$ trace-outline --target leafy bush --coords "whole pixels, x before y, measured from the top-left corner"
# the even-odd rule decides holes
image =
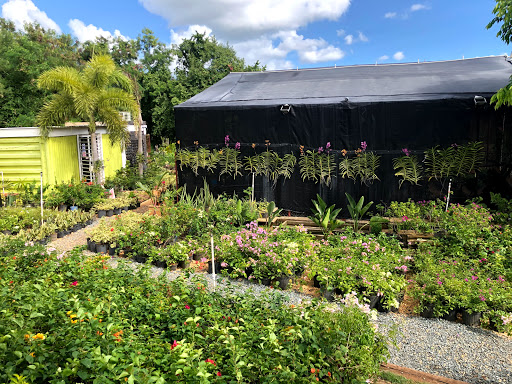
[[[228,292],[222,294],[208,293],[202,280],[195,280],[188,284],[182,278],[172,282],[162,279],[150,279],[148,269],[136,274],[121,262],[118,268],[110,268],[103,257],[84,258],[78,250],[68,256],[60,255],[40,247],[9,242],[2,244],[2,262],[0,266],[0,344],[0,382],[7,382],[16,374],[25,376],[27,382],[91,383],[96,382],[184,382],[188,383],[229,382],[284,382],[309,383],[318,379],[324,381],[362,383],[376,374],[386,355],[385,343],[369,324],[368,317],[355,307],[347,306],[340,312],[332,312],[333,308],[314,303],[295,308],[284,303],[281,296],[271,294],[258,298],[253,295],[238,295]]]

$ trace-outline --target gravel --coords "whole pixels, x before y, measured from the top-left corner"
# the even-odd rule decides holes
[[[408,316],[392,313],[378,313],[373,322],[381,333],[386,335],[394,329],[396,334],[393,341],[389,338],[389,346],[390,356],[389,363],[428,373],[474,384],[487,383],[512,384],[512,338],[486,330],[440,319],[427,319],[420,317]],[[244,281],[235,281],[218,275],[216,287],[217,291],[224,289],[229,285],[235,292],[244,293],[250,292],[255,295],[271,289],[265,286]],[[310,296],[293,291],[271,290],[284,296],[286,303],[297,305],[303,302],[312,301]],[[181,275],[179,271],[167,271],[167,279],[172,280]],[[165,271],[156,267],[151,267],[151,277],[156,277]],[[210,289],[213,289],[213,278],[211,274],[200,274],[206,277]],[[139,263],[127,262],[135,270],[141,267]],[[109,261],[113,267],[117,266],[119,259],[114,258]]]
[[[473,384],[486,383],[512,384],[512,338],[486,330],[440,319],[428,319],[391,313],[379,313],[373,321],[381,333],[387,335],[389,331],[396,329],[394,343],[389,339],[390,358],[388,363]],[[271,288],[245,281],[235,281],[217,275],[216,290],[223,290],[229,287],[236,292],[257,295]],[[86,244],[85,231],[81,230],[49,244],[62,251],[69,250],[78,245]],[[311,300],[310,296],[293,291],[271,290],[282,294],[287,303],[297,305]],[[115,268],[121,260],[136,270],[143,265],[124,259],[113,258],[108,261]],[[180,276],[180,271],[166,271],[167,279],[172,280]],[[155,278],[165,271],[161,268],[151,267],[150,274]],[[210,290],[214,287],[212,275],[200,274],[206,277]],[[93,254],[85,250],[84,254]]]

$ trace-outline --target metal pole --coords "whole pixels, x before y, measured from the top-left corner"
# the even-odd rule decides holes
[[[211,234],[211,249],[212,267],[212,272],[213,282],[214,292],[216,289],[216,276],[215,265],[214,246],[213,234]]]
[[[43,224],[43,172],[40,172],[40,179],[41,183],[40,188],[40,197],[41,215],[41,224]]]
[[[447,212],[449,204],[450,199],[450,195],[452,180],[451,178],[449,184],[448,189],[448,193],[446,205],[445,212]]]

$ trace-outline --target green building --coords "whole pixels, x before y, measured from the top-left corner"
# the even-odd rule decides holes
[[[33,127],[0,128],[0,176],[3,171],[4,181],[13,183],[24,182],[35,182],[39,184],[41,171],[43,175],[43,184],[54,184],[71,180],[70,179],[91,181],[92,173],[92,161],[90,139],[88,132],[87,123],[70,123],[63,127],[57,127],[53,129],[48,139],[44,140],[40,137],[39,128]],[[104,177],[115,176],[115,172],[126,164],[126,154],[124,149],[118,144],[111,145],[106,129],[99,124],[97,128],[98,151],[99,159],[104,160]]]

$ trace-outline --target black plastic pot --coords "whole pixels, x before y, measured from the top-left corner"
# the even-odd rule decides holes
[[[107,244],[99,243],[101,244],[96,244],[96,251],[97,253],[101,253],[106,254],[108,249],[107,248]]]
[[[212,274],[213,273],[212,266],[212,261],[208,261],[208,274]],[[219,262],[215,262],[215,272],[217,275],[220,271],[220,264]]]
[[[116,253],[117,248],[113,247],[109,247],[108,252],[108,253],[110,256],[114,256]]]
[[[457,308],[450,310],[448,313],[442,316],[442,319],[454,322],[455,321],[457,320],[458,309]]]
[[[67,231],[63,230],[59,231],[57,233],[57,238],[63,238],[65,235],[66,237]]]
[[[114,214],[114,210],[112,209],[106,211],[106,216],[108,217],[112,217]]]
[[[105,210],[98,210],[97,214],[98,218],[104,217],[105,216],[107,211]]]
[[[479,326],[480,324],[481,312],[477,312],[469,313],[467,310],[463,309],[462,312],[462,319],[464,324],[471,326]]]
[[[180,261],[177,263],[178,267],[184,269],[189,267],[190,265],[190,260],[187,259],[187,260]]]
[[[96,242],[91,240],[88,238],[87,240],[87,244],[88,250],[92,252],[96,252]]]
[[[160,268],[166,269],[167,267],[167,262],[165,261],[155,260],[151,262],[153,263],[152,264],[157,267]]]
[[[121,212],[121,208],[115,208],[114,210],[114,214],[117,215],[119,215]]]
[[[285,275],[278,278],[277,279],[278,285],[279,283],[279,288],[283,289],[281,290],[285,290],[287,289],[291,279],[291,276],[289,276]]]

